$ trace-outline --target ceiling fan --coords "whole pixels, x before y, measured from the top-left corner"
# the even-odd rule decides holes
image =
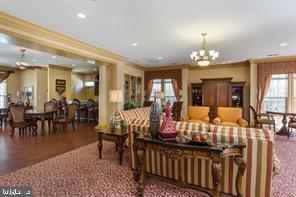
[[[28,63],[24,61],[24,58],[26,54],[25,52],[27,51],[24,49],[20,49],[21,55],[21,61],[17,61],[16,64],[17,65],[19,69],[23,70],[27,69],[31,69],[33,70],[38,68],[42,68],[38,66],[33,66]]]

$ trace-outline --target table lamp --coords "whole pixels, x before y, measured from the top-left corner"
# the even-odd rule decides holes
[[[116,103],[116,111],[111,113],[113,114],[112,115],[110,120],[110,124],[112,128],[118,128],[120,124],[120,119],[118,111],[118,103],[124,102],[123,101],[123,94],[122,90],[110,90],[109,93],[109,101],[113,103]]]

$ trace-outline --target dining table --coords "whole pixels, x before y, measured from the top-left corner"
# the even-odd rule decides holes
[[[56,114],[57,112],[57,110],[52,110],[36,109],[30,109],[26,110],[26,119],[28,119],[32,120],[34,124],[33,131],[33,132],[37,133],[38,123],[37,125],[38,120],[40,120],[42,124],[41,124],[43,129],[44,127],[44,125],[45,117],[51,114],[52,115]]]
[[[289,138],[294,136],[293,134],[289,132],[287,125],[288,122],[287,117],[288,116],[296,116],[296,114],[295,113],[285,112],[280,112],[270,111],[266,111],[266,113],[272,115],[276,115],[283,116],[282,123],[283,124],[281,128],[277,133],[279,135],[283,135],[288,137]]]

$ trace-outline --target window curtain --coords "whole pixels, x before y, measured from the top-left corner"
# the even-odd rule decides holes
[[[179,103],[181,97],[180,96],[180,87],[179,89],[178,84],[176,80],[174,79],[172,79],[172,85],[176,99]]]
[[[145,100],[148,101],[151,95],[152,91],[153,84],[153,80],[149,80],[147,83],[147,86],[145,92]]]
[[[271,80],[272,76],[270,75],[275,74],[283,74],[296,73],[296,60],[292,60],[294,61],[286,61],[270,62],[258,63],[258,67],[257,68],[258,70],[257,75],[258,73],[257,90],[258,88],[257,97],[257,110],[260,114],[261,107],[268,90]]]
[[[263,102],[265,97],[267,94],[270,84],[272,77],[272,75],[269,75],[268,77],[267,75],[263,81],[262,80],[260,86],[258,87],[257,102],[257,111],[260,113],[262,105]]]

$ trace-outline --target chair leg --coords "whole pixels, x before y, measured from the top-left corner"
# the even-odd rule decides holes
[[[88,124],[89,124],[90,118],[90,111],[88,111],[88,118],[87,116],[88,120]]]
[[[49,118],[48,123],[48,132],[50,133],[51,124],[51,120]]]
[[[72,122],[72,126],[74,131],[76,131],[75,125],[75,121],[73,119]]]
[[[78,110],[78,119],[80,122],[80,110]]]
[[[12,125],[11,130],[9,134],[9,136],[12,136],[10,137],[14,136],[15,127],[13,126]]]

